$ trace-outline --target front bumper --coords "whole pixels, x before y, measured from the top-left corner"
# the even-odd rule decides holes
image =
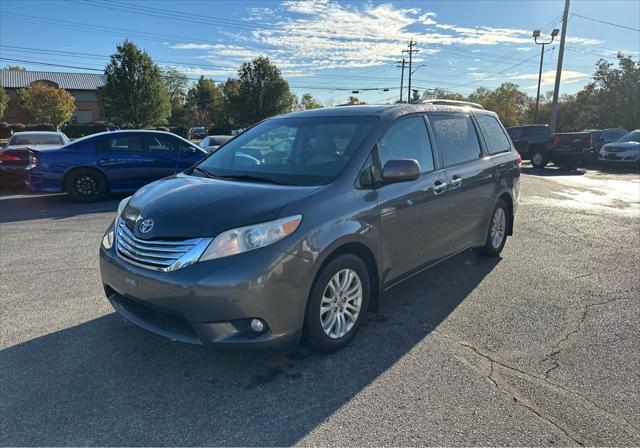
[[[170,272],[159,272],[135,266],[122,259],[111,249],[100,248],[100,269],[105,292],[115,310],[127,320],[147,330],[173,340],[207,346],[241,348],[245,347],[272,348],[298,344],[301,335],[307,300],[311,284],[311,262],[303,258],[267,248],[215,260],[198,263]],[[255,317],[265,322],[265,330],[258,334],[251,330],[249,321]]]
[[[603,151],[599,153],[598,158],[599,161],[605,163],[613,162],[614,163],[625,163],[634,164],[640,162],[640,151],[614,152],[609,152]]]

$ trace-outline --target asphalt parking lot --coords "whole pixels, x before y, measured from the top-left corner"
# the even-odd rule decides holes
[[[588,170],[573,174],[553,169],[538,171],[524,167],[521,202],[513,235],[499,259],[487,260],[466,252],[388,292],[381,313],[370,316],[351,346],[331,356],[319,356],[302,349],[284,352],[249,353],[217,352],[168,341],[133,326],[114,315],[101,290],[97,259],[99,241],[115,210],[118,198],[92,205],[76,204],[63,195],[36,196],[7,191],[0,193],[1,415],[0,444],[5,445],[492,445],[640,445],[640,176],[637,171]]]

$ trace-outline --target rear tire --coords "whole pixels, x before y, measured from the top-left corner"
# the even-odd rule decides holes
[[[108,192],[108,186],[105,177],[97,171],[89,169],[80,169],[71,173],[67,178],[65,182],[65,189],[76,201],[85,203],[98,201],[104,198]]]
[[[545,167],[546,166],[548,162],[548,158],[546,156],[542,151],[538,150],[534,150],[531,157],[531,163],[533,167],[541,169]]]
[[[499,255],[503,249],[507,238],[507,231],[509,228],[511,216],[510,216],[508,207],[504,200],[500,199],[499,198],[493,211],[486,240],[484,245],[474,249],[477,254],[484,257],[495,257]]]
[[[371,289],[368,270],[364,262],[358,257],[352,254],[343,254],[330,261],[318,274],[315,281],[308,301],[304,325],[303,340],[313,350],[324,354],[332,353],[345,347],[356,334],[367,311]]]

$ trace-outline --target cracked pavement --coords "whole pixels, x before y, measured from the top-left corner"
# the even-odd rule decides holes
[[[551,168],[541,172],[524,167],[521,200],[513,235],[500,258],[487,261],[468,251],[392,289],[385,296],[381,314],[371,314],[351,346],[331,356],[319,356],[304,350],[251,353],[217,352],[166,341],[115,317],[102,293],[97,268],[97,249],[101,236],[115,210],[118,198],[94,205],[74,204],[62,195],[37,196],[0,192],[0,299],[2,308],[0,366],[0,444],[4,446],[47,445],[436,445],[636,446],[640,444],[640,181],[639,172],[589,170],[574,175]]]

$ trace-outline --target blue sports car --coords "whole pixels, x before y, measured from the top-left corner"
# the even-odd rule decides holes
[[[60,147],[43,149],[30,149],[30,163],[26,170],[26,183],[30,191],[39,192],[69,192],[74,199],[83,202],[90,202],[98,200],[110,193],[118,193],[133,192],[148,183],[184,170],[206,157],[207,151],[172,133],[157,131],[129,130],[99,133],[82,138]]]

